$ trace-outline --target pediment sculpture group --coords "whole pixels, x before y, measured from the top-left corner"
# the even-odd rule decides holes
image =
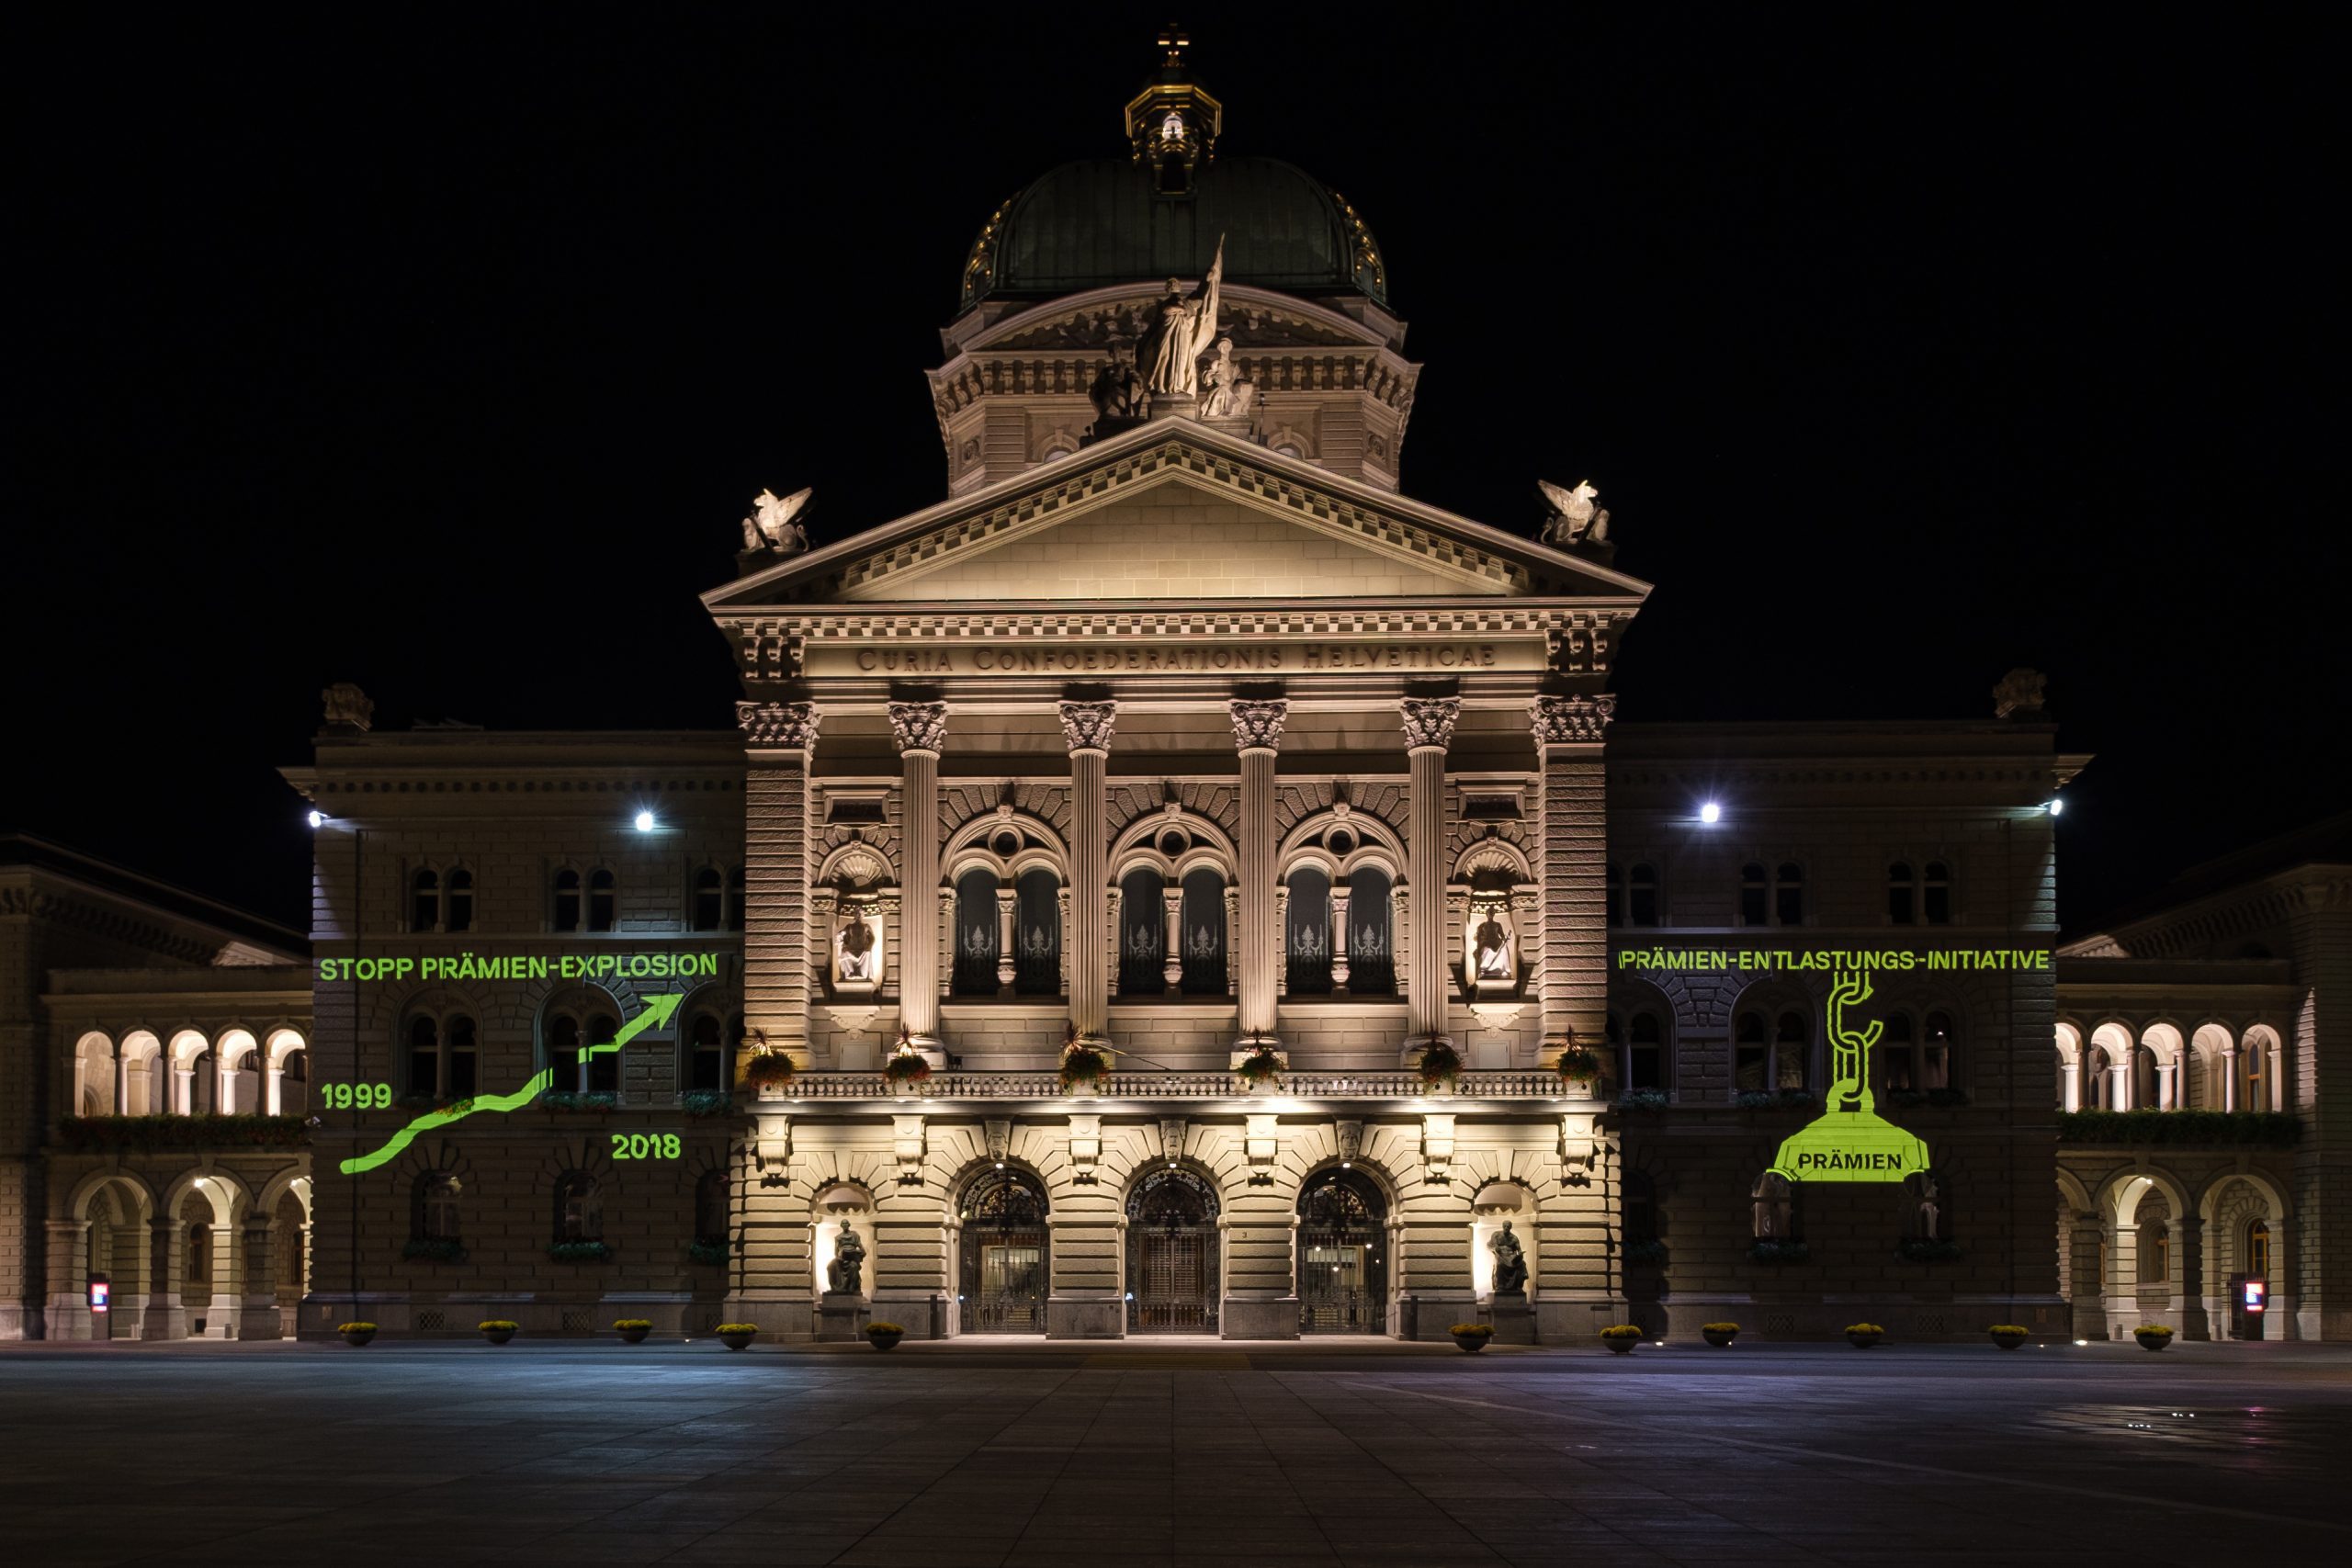
[[[1200,418],[1215,421],[1240,419],[1250,412],[1255,386],[1242,378],[1230,338],[1218,335],[1223,269],[1223,238],[1201,288],[1188,293],[1182,279],[1170,276],[1162,298],[1148,310],[1143,333],[1134,344],[1114,344],[1111,363],[1100,375],[1090,395],[1097,412],[1096,436],[1148,418],[1157,400],[1191,399]]]

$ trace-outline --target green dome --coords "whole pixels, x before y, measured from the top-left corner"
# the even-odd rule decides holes
[[[1224,236],[1227,280],[1306,296],[1355,292],[1386,307],[1385,267],[1374,237],[1341,197],[1290,164],[1259,157],[1217,157],[1199,166],[1187,193],[1162,195],[1148,164],[1130,159],[1098,159],[1069,163],[1046,174],[1003,204],[974,243],[965,272],[962,309],[989,298],[1044,299],[1114,284],[1201,278]]]

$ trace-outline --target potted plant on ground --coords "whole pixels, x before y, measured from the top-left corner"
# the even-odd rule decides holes
[[[635,1344],[642,1342],[650,1333],[653,1325],[650,1320],[639,1318],[616,1320],[614,1327],[625,1343]]]
[[[2139,1325],[2133,1331],[2133,1336],[2142,1348],[2150,1351],[2160,1351],[2167,1348],[2175,1336],[2175,1330],[2166,1325],[2150,1323]]]
[[[513,1320],[491,1319],[479,1322],[478,1328],[487,1341],[493,1345],[503,1345],[511,1341],[518,1331],[520,1325]]]
[[[1438,1040],[1425,1046],[1416,1066],[1420,1081],[1425,1089],[1452,1089],[1458,1082],[1464,1066],[1460,1054],[1449,1043]]]
[[[902,1325],[879,1320],[867,1323],[865,1332],[870,1345],[878,1351],[887,1351],[895,1348],[905,1335]]]
[[[751,1345],[760,1331],[758,1325],[746,1323],[720,1324],[716,1330],[718,1337],[729,1350],[744,1350]]]
[[[1740,1325],[1733,1322],[1718,1322],[1702,1325],[1702,1332],[1706,1343],[1716,1348],[1727,1348],[1733,1343],[1740,1330]]]
[[[1231,1070],[1251,1091],[1268,1086],[1279,1088],[1282,1059],[1278,1051],[1272,1044],[1261,1043],[1251,1047],[1250,1051]]]
[[[1580,1088],[1589,1094],[1600,1073],[1599,1058],[1591,1050],[1572,1041],[1561,1054],[1556,1068],[1558,1076],[1565,1084]]]
[[[369,1343],[376,1337],[378,1325],[370,1322],[355,1321],[339,1325],[337,1331],[350,1346],[361,1347]]]
[[[1495,1329],[1489,1325],[1479,1323],[1458,1323],[1452,1325],[1449,1331],[1455,1343],[1464,1353],[1476,1353],[1482,1351],[1492,1337]]]
[[[1883,1326],[1869,1323],[1858,1323],[1848,1325],[1845,1331],[1848,1340],[1857,1348],[1866,1349],[1879,1343],[1885,1334]]]
[[[1606,1347],[1614,1354],[1629,1354],[1644,1337],[1644,1330],[1637,1325],[1621,1324],[1605,1327],[1600,1331],[1600,1337]]]
[[[1080,1041],[1074,1022],[1068,1025],[1059,1066],[1060,1086],[1065,1094],[1082,1089],[1089,1092],[1097,1091],[1111,1073],[1111,1055],[1107,1049]]]
[[[2030,1337],[2030,1330],[2023,1325],[1995,1325],[1988,1327],[1987,1332],[1993,1343],[2003,1350],[2013,1350],[2022,1346]]]

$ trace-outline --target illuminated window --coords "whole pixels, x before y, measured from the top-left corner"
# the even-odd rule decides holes
[[[474,897],[472,874],[467,869],[452,869],[447,878],[447,916],[444,929],[450,932],[464,932],[472,930]]]
[[[600,869],[592,873],[588,880],[587,929],[593,932],[608,932],[616,930],[616,890],[614,874],[608,870]]]
[[[1918,1087],[1931,1092],[1953,1088],[1956,1082],[1953,1058],[1956,1032],[1951,1014],[1939,1011],[1929,1013],[1925,1021],[1924,1036],[1919,1047],[1921,1072]]]
[[[1774,1045],[1776,1086],[1782,1089],[1802,1089],[1807,1087],[1810,1052],[1809,1028],[1804,1015],[1793,1010],[1783,1010],[1776,1021]]]
[[[714,931],[720,929],[724,916],[724,879],[718,868],[707,866],[695,873],[691,908],[691,929],[696,931]]]
[[[1660,924],[1657,877],[1656,867],[1645,863],[1632,867],[1628,887],[1629,923],[1636,927],[1655,927]]]
[[[598,1184],[593,1177],[574,1170],[560,1178],[554,1190],[555,1239],[558,1243],[597,1241],[603,1236],[603,1214]]]
[[[581,875],[576,870],[564,869],[558,872],[553,879],[550,929],[564,933],[581,930],[582,912]]]
[[[2245,1271],[2252,1275],[2267,1279],[2271,1272],[2271,1232],[2266,1221],[2256,1220],[2247,1228]]]
[[[455,1242],[461,1239],[460,1199],[463,1186],[456,1175],[444,1171],[427,1173],[417,1180],[414,1193],[413,1236],[419,1241]]]
[[[421,932],[432,931],[438,927],[440,882],[437,872],[430,868],[421,868],[413,874],[412,882],[411,931]]]

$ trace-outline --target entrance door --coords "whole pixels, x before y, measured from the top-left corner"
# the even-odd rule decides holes
[[[1310,1180],[1301,1196],[1297,1261],[1297,1293],[1301,1302],[1301,1333],[1385,1333],[1385,1202],[1371,1180],[1348,1169],[1326,1170]]]
[[[1216,1333],[1218,1323],[1219,1271],[1216,1193],[1210,1183],[1189,1170],[1171,1168],[1152,1171],[1138,1180],[1128,1201],[1128,1290],[1131,1296],[1128,1326],[1131,1333]]]
[[[973,1184],[961,1213],[962,1327],[966,1333],[1045,1333],[1049,1274],[1046,1199],[1034,1179],[1022,1172],[997,1170]]]

